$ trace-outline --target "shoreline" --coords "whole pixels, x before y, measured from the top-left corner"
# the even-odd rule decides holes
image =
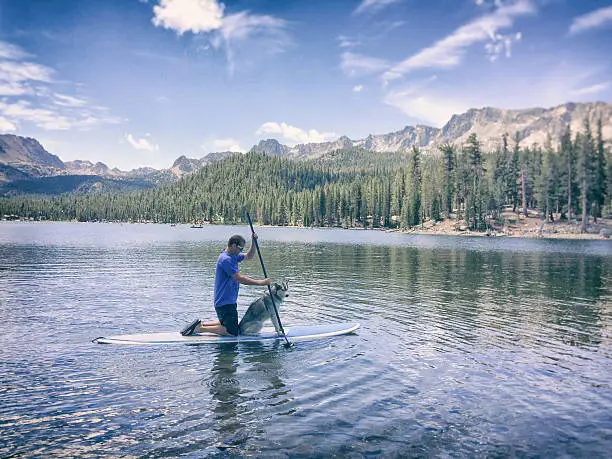
[[[493,228],[487,231],[473,231],[453,219],[447,219],[436,222],[429,221],[410,229],[391,228],[353,227],[349,228],[339,227],[316,226],[308,227],[292,225],[255,225],[259,227],[276,228],[327,229],[342,229],[354,231],[379,231],[389,233],[398,233],[408,235],[430,235],[439,236],[509,238],[534,239],[601,240],[612,240],[612,219],[600,218],[597,223],[589,222],[586,233],[580,233],[580,222],[557,221],[553,223],[545,222],[534,216],[525,217],[521,215],[516,222],[506,225],[502,228]],[[157,224],[175,227],[179,225],[199,229],[209,226],[218,226],[224,224],[210,223],[199,224],[189,223],[158,223],[146,221],[134,222],[107,221],[103,222],[80,222],[71,220],[64,222],[81,223],[147,224]],[[1,219],[0,223],[57,223],[65,221],[45,220],[9,220]]]
[[[505,217],[506,224],[502,227],[493,227],[488,231],[472,231],[455,220],[446,219],[439,222],[426,222],[422,226],[407,230],[400,230],[401,232],[411,234],[429,234],[463,236],[490,237],[553,239],[598,240],[612,240],[612,219],[599,218],[596,224],[593,220],[588,222],[586,232],[580,233],[580,221],[569,221],[558,219],[554,222],[546,222],[540,219],[536,213],[528,216],[518,216],[513,213],[506,213]]]

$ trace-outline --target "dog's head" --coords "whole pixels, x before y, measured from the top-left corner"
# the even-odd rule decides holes
[[[280,299],[281,300],[288,296],[288,283],[287,281],[284,281],[280,282],[275,282],[271,287],[272,292],[276,298]]]

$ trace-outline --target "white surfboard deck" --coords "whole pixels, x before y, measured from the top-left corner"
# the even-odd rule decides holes
[[[144,334],[118,335],[106,337],[100,337],[93,340],[97,344],[143,345],[186,344],[192,345],[243,342],[259,342],[284,341],[284,337],[278,335],[273,327],[264,327],[258,335],[229,336],[223,336],[207,333],[203,333],[190,336],[183,336],[178,332],[167,332]],[[301,341],[319,339],[351,333],[360,327],[360,323],[336,323],[313,325],[297,325],[284,327],[287,338],[291,341]]]

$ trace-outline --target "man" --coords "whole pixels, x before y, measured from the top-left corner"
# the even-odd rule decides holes
[[[229,239],[227,248],[222,251],[217,260],[214,291],[214,305],[219,320],[202,324],[200,320],[196,320],[180,332],[184,337],[197,333],[206,332],[226,336],[238,336],[240,332],[237,311],[237,301],[239,290],[239,284],[265,286],[271,283],[271,279],[256,280],[240,273],[237,263],[252,259],[256,250],[256,243],[252,242],[247,253],[242,253],[246,241],[241,235],[234,235]],[[257,235],[253,231],[252,236],[253,241],[257,239]]]

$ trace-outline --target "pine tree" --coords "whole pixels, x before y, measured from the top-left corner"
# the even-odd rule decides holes
[[[440,147],[440,151],[443,153],[445,169],[444,182],[445,197],[444,201],[446,214],[448,218],[453,210],[453,205],[454,185],[455,181],[454,174],[456,158],[455,150],[453,146],[447,143]]]
[[[595,174],[594,168],[595,164],[595,148],[588,118],[584,121],[584,134],[576,136],[576,142],[575,146],[577,153],[577,173],[580,186],[581,209],[582,213],[581,230],[582,233],[586,232],[588,220],[588,201],[592,194],[593,182]]]
[[[465,153],[468,164],[468,177],[469,177],[466,200],[466,219],[470,228],[477,229],[482,229],[485,225],[485,191],[482,183],[484,174],[484,170],[482,158],[482,153],[480,149],[480,144],[475,133],[472,133],[469,137],[465,149]]]
[[[570,126],[568,125],[561,139],[561,157],[563,161],[563,169],[562,171],[564,179],[564,187],[566,196],[567,208],[567,218],[569,222],[572,218],[573,206],[574,177],[574,169],[575,157],[574,146],[572,142]]]
[[[593,186],[593,200],[595,207],[593,215],[595,219],[602,216],[602,209],[605,201],[606,191],[606,154],[603,134],[602,121],[601,116],[597,122],[596,153],[595,162],[595,180]]]

